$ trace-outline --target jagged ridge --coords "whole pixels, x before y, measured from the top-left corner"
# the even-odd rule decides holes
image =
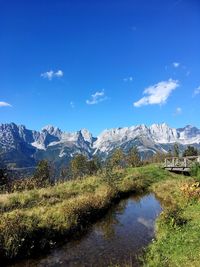
[[[86,129],[85,129],[72,133],[62,131],[58,128],[50,125],[46,126],[40,131],[28,130],[25,126],[12,123],[8,124],[0,124],[0,156],[2,161],[11,166],[23,167],[28,166],[34,166],[37,162],[39,160],[46,158],[53,161],[59,166],[66,164],[76,153],[83,153],[89,157],[94,155],[98,155],[104,158],[110,155],[115,148],[121,147],[125,152],[133,146],[137,146],[142,156],[146,157],[158,151],[167,152],[170,147],[176,142],[179,143],[181,148],[183,148],[187,145],[192,144],[199,148],[200,144],[200,130],[199,128],[188,125],[186,127],[177,129],[169,127],[166,123],[160,124],[154,124],[149,127],[142,125],[104,130],[97,138],[93,137],[91,133]]]

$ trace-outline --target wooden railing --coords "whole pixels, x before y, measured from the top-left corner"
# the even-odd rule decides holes
[[[173,171],[190,171],[190,169],[195,163],[199,163],[200,165],[200,156],[189,156],[187,157],[169,157],[165,159],[164,168]]]

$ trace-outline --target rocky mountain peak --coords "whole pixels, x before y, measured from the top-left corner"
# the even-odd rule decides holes
[[[43,127],[41,131],[42,132],[46,132],[51,135],[54,136],[60,137],[62,133],[60,129],[57,127],[55,127],[51,125],[46,125],[48,126]]]
[[[188,125],[183,128],[178,128],[177,130],[180,136],[180,139],[185,140],[189,140],[189,139],[193,140],[194,138],[194,140],[199,137],[200,137],[200,129],[199,129],[196,127],[189,125]]]
[[[80,131],[85,141],[91,144],[93,143],[93,136],[92,135],[87,129],[83,128],[84,129],[80,129],[82,130]]]
[[[44,158],[58,162],[68,162],[72,157],[78,153],[82,153],[90,157],[95,154],[105,158],[116,148],[121,147],[124,151],[128,151],[132,146],[137,146],[140,152],[145,158],[145,155],[151,155],[157,151],[166,152],[172,147],[175,142],[179,143],[181,148],[191,144],[200,148],[200,130],[196,127],[189,125],[183,128],[176,129],[169,126],[165,123],[159,124],[153,124],[149,127],[143,124],[129,127],[122,127],[104,130],[97,138],[94,138],[90,132],[86,129],[70,133],[71,132],[63,132],[57,127],[50,125],[43,127],[41,131],[33,131],[28,129],[22,125],[16,125],[14,122],[9,124],[0,124],[0,157],[4,159],[9,163],[14,163],[19,165],[28,164],[32,164],[38,160]]]

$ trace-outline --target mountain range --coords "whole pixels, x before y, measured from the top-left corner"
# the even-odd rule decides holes
[[[41,131],[30,130],[22,125],[17,125],[14,123],[9,123],[5,124],[0,124],[0,159],[2,163],[12,168],[32,167],[36,165],[39,160],[46,159],[54,162],[57,167],[65,166],[73,156],[79,153],[83,153],[90,158],[95,154],[103,159],[111,155],[114,149],[121,147],[126,153],[132,146],[137,146],[142,158],[146,158],[157,152],[162,152],[166,153],[173,147],[174,143],[178,143],[181,151],[188,145],[192,145],[200,149],[200,130],[196,127],[188,125],[186,127],[177,129],[169,127],[166,123],[160,124],[154,124],[149,127],[143,124],[135,126],[110,129],[104,130],[98,137],[94,137],[87,129],[82,129],[73,133],[61,131],[59,128],[49,125],[41,129]]]

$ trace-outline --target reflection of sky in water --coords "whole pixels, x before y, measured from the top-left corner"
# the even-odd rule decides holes
[[[146,228],[150,229],[150,230],[154,228],[154,221],[151,219],[149,219],[149,220],[142,217],[140,217],[136,220],[140,223],[143,224]]]
[[[53,250],[50,254],[35,260],[27,260],[14,265],[16,267],[29,267],[50,266],[54,267],[59,266],[65,267],[82,266],[107,266],[113,264],[121,264],[125,262],[132,263],[132,266],[138,266],[136,257],[144,246],[145,246],[150,242],[154,235],[154,225],[156,216],[160,213],[161,209],[159,203],[152,194],[141,197],[131,197],[128,199],[120,201],[116,206],[112,208],[105,217],[91,227],[83,237],[78,240],[69,242],[62,247]]]

